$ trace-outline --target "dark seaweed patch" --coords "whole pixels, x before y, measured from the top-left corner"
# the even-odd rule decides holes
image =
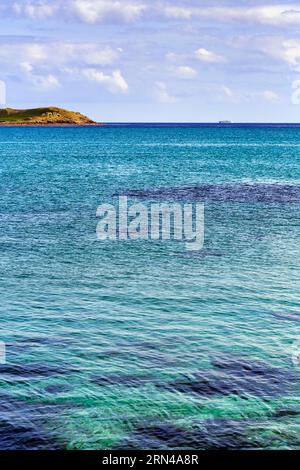
[[[300,375],[296,369],[277,367],[271,365],[263,361],[257,361],[246,358],[241,358],[232,356],[228,357],[223,355],[212,359],[212,365],[220,371],[227,374],[229,380],[239,386],[241,391],[246,393],[253,394],[257,396],[278,396],[289,392],[290,387],[299,383]]]
[[[273,416],[278,418],[287,417],[295,417],[300,415],[300,408],[295,407],[289,407],[285,408],[281,408],[277,409]]]
[[[201,377],[200,372],[192,378],[188,377],[183,377],[179,379],[169,383],[165,384],[157,384],[156,387],[166,389],[170,391],[175,391],[190,394],[194,394],[202,396],[208,397],[216,395],[228,395],[237,392],[232,383],[226,381],[226,377],[222,379],[219,375],[215,374],[210,371],[206,371]]]
[[[127,375],[115,374],[116,375],[99,376],[95,376],[91,377],[91,382],[96,384],[99,386],[122,385],[130,387],[138,387],[152,381],[148,376]]]
[[[140,348],[144,351],[145,350],[159,350],[160,345],[162,345],[158,342],[155,342],[139,340],[136,340],[132,341],[127,341],[122,343],[121,341],[120,346],[121,347],[125,349]]]
[[[24,347],[32,346],[47,345],[64,345],[73,343],[74,341],[73,339],[65,337],[37,336],[34,336],[30,337],[22,337],[18,338],[12,342],[9,342],[6,344],[14,346],[20,345]]]
[[[257,439],[248,437],[246,431],[247,423],[242,421],[224,420],[209,420],[204,423],[191,427],[190,429],[178,426],[171,423],[146,424],[138,426],[128,438],[118,446],[119,448],[132,449],[193,449],[202,450],[241,449],[258,448],[260,444]]]
[[[129,197],[135,197],[141,199],[188,200],[192,201],[215,202],[229,202],[252,203],[295,203],[300,202],[300,186],[295,185],[269,184],[205,184],[197,186],[178,188],[166,188],[139,190],[130,190],[124,194]]]
[[[215,368],[239,373],[241,375],[247,374],[256,376],[257,375],[270,376],[268,375],[284,374],[287,372],[277,367],[274,367],[263,361],[256,360],[252,360],[249,358],[233,356],[234,355],[227,355],[223,354],[212,358],[211,361],[212,364]]]
[[[65,384],[51,384],[53,385],[49,385],[45,388],[45,392],[52,395],[62,393],[67,392],[71,390],[71,389],[72,388]]]
[[[157,387],[169,390],[206,397],[228,395],[236,395],[245,397],[250,395],[265,398],[282,396],[289,393],[292,386],[299,384],[299,374],[296,370],[273,367],[262,361],[251,361],[250,359],[221,356],[213,359],[212,362],[214,369],[209,369],[196,372],[192,377],[182,377],[175,381],[164,384],[157,384]]]
[[[59,446],[53,442],[49,441],[49,437],[45,433],[38,429],[33,426],[21,426],[12,424],[0,418],[0,450],[27,450],[31,449],[38,450],[58,450]]]
[[[64,407],[60,405],[53,406],[40,404],[32,404],[15,399],[11,397],[7,400],[1,394],[0,407],[0,450],[59,450],[63,446],[57,442],[54,436],[46,431],[43,426],[43,418],[51,416],[56,414],[58,410],[62,411]]]
[[[32,364],[12,364],[0,365],[0,378],[2,374],[14,377],[21,378],[46,377],[56,375],[63,375],[71,371],[65,366],[61,365],[39,364],[34,363]]]

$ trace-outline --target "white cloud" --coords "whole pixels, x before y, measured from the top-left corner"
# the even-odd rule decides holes
[[[52,65],[60,66],[68,64],[103,65],[109,65],[115,62],[119,56],[119,51],[113,49],[107,46],[102,46],[95,43],[79,43],[63,42],[33,43],[20,43],[16,44],[12,43],[0,44],[0,62],[10,64],[23,62],[38,63],[44,63],[48,65]]]
[[[258,51],[274,59],[276,59],[290,66],[294,71],[300,71],[300,40],[296,39],[288,39],[278,36],[263,36],[265,37],[247,38],[241,38],[240,41],[236,41],[240,49],[244,48],[249,50]]]
[[[7,8],[8,12],[15,15],[28,17],[37,20],[42,20],[50,18],[61,19],[66,19],[75,18],[83,22],[92,24],[105,21],[105,20],[129,22],[136,21],[147,8],[144,4],[134,0],[58,0],[20,0],[14,2],[11,8]]]
[[[94,44],[84,44],[78,45],[75,44],[70,47],[69,51],[71,57],[78,57],[78,56],[82,57],[85,63],[92,65],[106,65],[111,64],[116,61],[119,56],[119,52],[123,52],[119,47],[116,51],[109,47],[102,48]]]
[[[191,19],[191,17],[197,13],[199,9],[197,8],[189,7],[184,7],[167,5],[164,10],[164,12],[167,17],[179,19]]]
[[[134,21],[138,19],[146,8],[144,4],[124,0],[120,1],[110,0],[73,0],[71,3],[71,8],[77,17],[83,21],[91,24],[100,22],[106,19],[116,19],[128,22]]]
[[[278,103],[280,100],[280,98],[278,94],[271,90],[266,90],[258,94],[260,96],[265,100],[272,103]]]
[[[263,91],[257,91],[249,90],[251,91],[239,90],[233,90],[226,85],[222,85],[219,89],[216,95],[217,99],[222,101],[226,100],[226,102],[237,103],[247,103],[261,101],[265,101],[269,103],[278,103],[281,101],[280,97],[277,93],[272,90],[268,89]]]
[[[300,40],[283,40],[280,45],[276,48],[270,47],[271,48],[265,47],[265,51],[276,57],[280,58],[290,65],[292,68],[296,68],[300,67]]]
[[[134,22],[143,17],[147,13],[146,19],[152,19],[154,14],[157,18],[181,19],[187,21],[194,19],[204,19],[214,22],[241,22],[267,24],[276,26],[300,24],[300,9],[299,4],[295,3],[286,4],[282,3],[270,4],[270,0],[266,0],[267,5],[253,6],[210,6],[204,5],[194,6],[192,0],[183,2],[184,1],[163,2],[159,0],[14,0],[4,7],[8,13],[19,16],[25,16],[31,19],[40,20],[51,18],[56,20],[67,19],[75,19],[90,24],[101,23],[107,21]]]
[[[61,42],[39,43],[31,42],[33,43],[8,43],[0,45],[0,69],[8,69],[17,71],[21,68],[24,73],[24,78],[32,83],[37,87],[41,89],[54,88],[60,85],[58,78],[64,74],[73,75],[75,78],[83,75],[83,70],[85,76],[103,82],[110,91],[128,91],[128,86],[120,71],[116,70],[110,75],[100,71],[94,67],[104,67],[110,65],[116,61],[119,56],[120,52],[109,47],[91,43],[79,43]]]
[[[172,62],[176,62],[177,58],[178,60],[178,55],[172,52],[170,52],[166,54],[165,57],[167,61]]]
[[[12,11],[18,16],[26,16],[32,19],[43,20],[52,17],[58,11],[60,6],[58,2],[54,2],[50,3],[42,0],[38,0],[36,1],[32,1],[14,2],[12,6]]]
[[[196,77],[197,75],[197,71],[191,67],[189,66],[179,66],[174,69],[174,73],[177,77],[185,79],[191,79]]]
[[[104,84],[108,89],[110,91],[114,93],[117,92],[123,92],[123,93],[128,91],[129,87],[126,81],[122,75],[120,70],[113,71],[111,75],[105,73],[96,69],[89,68],[91,69],[84,69],[82,72],[83,76],[87,78],[88,80],[93,81]]]
[[[30,44],[26,44],[22,47],[22,44],[21,47],[23,50],[23,52],[27,57],[27,58],[33,61],[38,61],[45,60],[49,57],[49,52],[46,47],[40,44],[34,43]],[[15,49],[16,50],[18,46],[13,48]],[[8,49],[10,48],[8,45]]]
[[[155,99],[160,103],[165,104],[173,104],[177,102],[177,97],[173,96],[168,92],[166,84],[163,82],[156,82],[155,84],[154,95]]]
[[[44,75],[37,73],[35,73],[34,68],[31,64],[27,62],[24,62],[20,64],[21,68],[28,80],[37,88],[43,90],[48,90],[54,88],[56,88],[60,86],[60,84],[57,78],[52,74],[48,74]]]
[[[225,96],[229,97],[227,98],[232,98],[234,96],[234,92],[227,86],[223,85],[221,86],[221,90]]]
[[[283,43],[283,47],[284,53],[283,51],[283,56],[288,63],[293,66],[299,66],[300,64],[300,41],[292,40],[288,41],[284,41]]]
[[[42,75],[32,75],[32,80],[35,85],[43,89],[47,90],[51,88],[55,88],[60,86],[60,84],[57,78],[52,74],[49,74],[44,76]]]
[[[200,48],[195,51],[195,57],[199,60],[203,62],[214,63],[220,63],[225,61],[224,57],[217,54],[204,48]]]
[[[33,69],[33,67],[30,63],[26,62],[22,62],[20,65],[21,69],[26,73],[28,74],[32,73]]]
[[[219,21],[225,22],[229,21],[246,22],[269,24],[277,26],[281,25],[300,24],[300,7],[296,4],[278,4],[272,5],[246,7],[234,7],[230,6],[218,7],[198,7],[190,6],[182,7],[171,5],[164,6],[164,13],[167,17],[172,18],[186,20],[194,18],[202,18],[214,21],[214,22]]]

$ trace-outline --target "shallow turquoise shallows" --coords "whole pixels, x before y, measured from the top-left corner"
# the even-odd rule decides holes
[[[0,199],[1,292],[0,340],[6,343],[6,364],[0,365],[0,449],[110,449],[129,448],[152,449],[188,449],[253,448],[300,449],[300,311],[300,247],[300,128],[170,128],[99,127],[95,128],[0,128]],[[96,209],[100,203],[115,203],[119,194],[131,194],[132,200],[149,204],[153,200],[200,201],[205,203],[205,244],[202,251],[188,253],[182,241],[98,241],[96,235]]]

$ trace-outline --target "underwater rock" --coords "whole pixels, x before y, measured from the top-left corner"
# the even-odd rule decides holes
[[[156,384],[157,388],[162,388],[167,390],[207,397],[216,396],[237,395],[243,397],[254,396],[265,398],[276,397],[289,394],[291,387],[299,384],[300,375],[296,370],[274,367],[262,361],[254,361],[250,359],[231,356],[219,356],[212,359],[213,369],[202,370],[194,373],[192,377],[188,377],[184,376],[178,379],[168,383]]]
[[[185,428],[171,423],[143,424],[137,427],[129,437],[118,446],[118,448],[131,449],[192,449],[199,450],[203,449],[207,450],[236,449],[248,449],[260,447],[261,443],[253,436],[246,432],[247,422],[243,421],[221,419],[219,420],[207,420],[206,422],[193,425],[191,428]]]

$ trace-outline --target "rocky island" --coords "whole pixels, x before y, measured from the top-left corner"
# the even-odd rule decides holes
[[[24,109],[14,109],[10,108],[0,109],[0,126],[4,125],[5,126],[49,126],[53,125],[57,126],[80,125],[100,125],[78,112],[75,112],[56,107],[44,107],[46,108]]]

